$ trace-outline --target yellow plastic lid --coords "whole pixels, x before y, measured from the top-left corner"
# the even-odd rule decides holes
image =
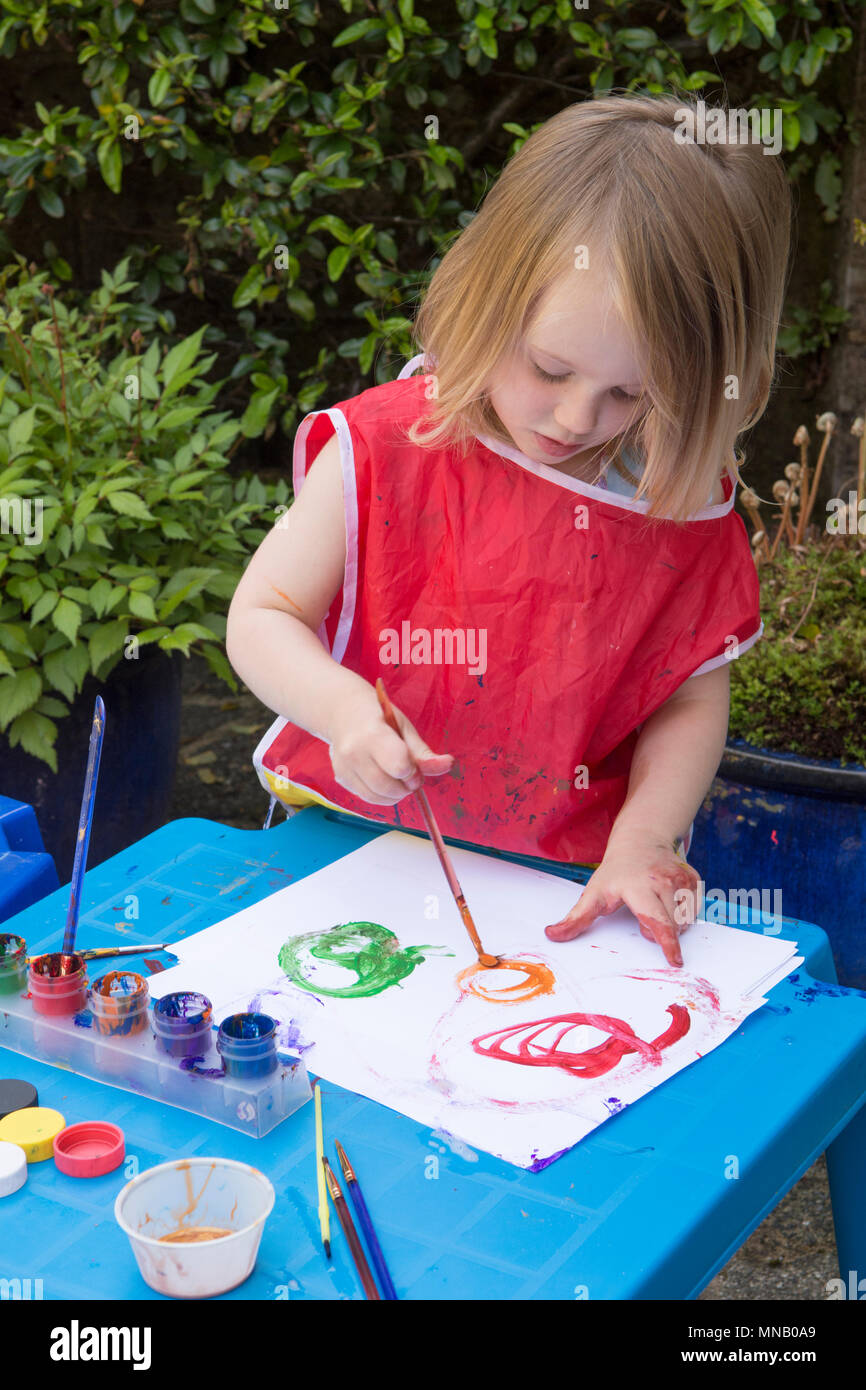
[[[53,1145],[55,1137],[67,1125],[64,1116],[55,1109],[31,1106],[8,1114],[0,1122],[0,1139],[17,1144],[23,1149],[29,1164],[53,1158]]]

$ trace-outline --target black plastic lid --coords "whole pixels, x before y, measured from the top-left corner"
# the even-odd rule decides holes
[[[13,1079],[0,1079],[0,1120],[8,1114],[21,1109],[38,1106],[39,1102],[36,1088],[28,1081]]]

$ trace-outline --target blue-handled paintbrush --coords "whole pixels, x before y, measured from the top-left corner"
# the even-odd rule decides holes
[[[62,949],[64,954],[72,954],[80,909],[80,899],[87,858],[105,724],[105,712],[104,703],[101,696],[96,696],[77,838],[70,892],[70,897]]]
[[[353,1204],[384,1293],[385,1300],[397,1300],[398,1296],[389,1272],[358,1181],[340,1141],[335,1142],[341,1166]]]

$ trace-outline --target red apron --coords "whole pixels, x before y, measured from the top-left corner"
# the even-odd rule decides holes
[[[372,683],[381,675],[391,700],[407,715],[434,752],[454,754],[453,772],[425,783],[442,834],[481,846],[568,863],[598,863],[625,797],[639,727],[688,679],[739,655],[760,638],[759,585],[745,526],[734,510],[735,480],[726,473],[723,504],[706,507],[685,524],[646,518],[647,505],[570,477],[484,435],[462,458],[455,448],[418,448],[405,438],[405,428],[429,410],[429,378],[409,375],[424,358],[419,353],[395,379],[302,419],[294,445],[294,487],[298,494],[309,463],[336,429],[341,448],[347,548],[344,582],[318,633],[330,655]],[[395,827],[423,829],[423,820],[412,795],[389,807],[364,802],[335,782],[327,744],[279,717],[255,750],[254,763],[263,786],[291,808],[317,801]]]

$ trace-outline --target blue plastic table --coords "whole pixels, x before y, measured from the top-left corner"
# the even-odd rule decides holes
[[[536,1175],[473,1151],[390,1110],[324,1082],[326,1148],[340,1136],[359,1174],[400,1296],[409,1299],[687,1299],[695,1297],[825,1148],[828,1159],[842,1277],[866,1267],[866,1201],[860,1168],[866,1143],[866,995],[837,987],[826,935],[814,925],[786,920],[781,934],[798,940],[807,965],[773,990],[769,1001],[720,1047],[608,1121],[550,1167]],[[197,818],[172,822],[86,875],[79,938],[80,945],[168,941],[185,937],[354,850],[379,831],[334,820],[317,807],[265,831],[242,831]],[[32,1080],[43,1104],[60,1109],[68,1123],[102,1117],[120,1124],[138,1171],[177,1156],[219,1155],[249,1162],[267,1174],[278,1192],[252,1277],[227,1299],[327,1299],[363,1297],[341,1230],[332,1215],[332,1264],[324,1260],[318,1229],[312,1104],[306,1105],[260,1141],[178,1109],[0,1050],[0,1073]],[[96,1180],[69,1179],[49,1161],[31,1166],[27,1186],[1,1203],[0,1277],[41,1278],[44,1299],[156,1299],[139,1275],[127,1240],[112,1218],[115,1195],[133,1173],[123,1168]],[[5,927],[25,936],[31,953],[59,947],[69,890],[61,889],[22,912]]]

